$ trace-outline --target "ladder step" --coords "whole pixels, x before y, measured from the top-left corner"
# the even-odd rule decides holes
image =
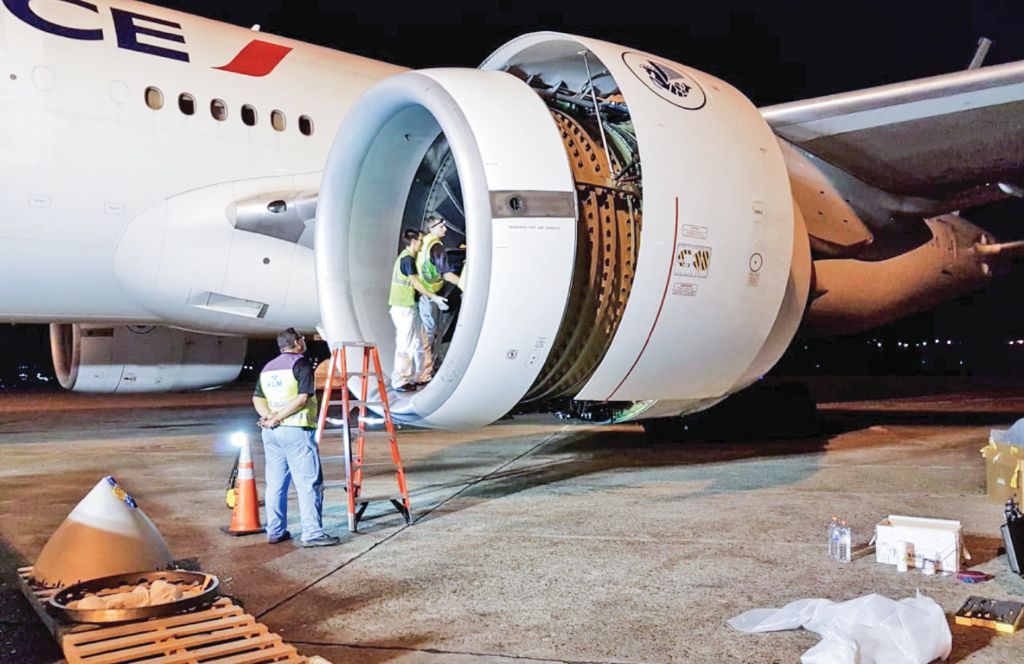
[[[360,496],[356,497],[355,502],[357,504],[385,501],[394,501],[404,502],[404,498],[400,493],[389,495],[385,494],[370,496]]]
[[[328,417],[324,419],[326,423],[333,426],[325,429],[332,431],[343,429],[345,426],[345,420],[342,418],[336,418]],[[354,421],[349,424],[350,430],[354,435],[358,430],[358,423]],[[381,431],[382,432],[368,431],[364,433],[372,435],[370,436],[382,435],[387,432]]]
[[[356,372],[350,371],[346,373],[348,378],[359,377],[377,377],[377,374],[374,372]],[[339,369],[336,373],[336,376],[339,380],[341,377],[341,373]]]
[[[345,425],[344,420],[337,418],[326,418],[326,423],[334,426],[324,428],[324,432],[343,432]],[[391,436],[384,429],[379,431],[365,431],[361,434],[364,439],[369,438],[390,440]],[[359,429],[355,423],[350,426],[350,436],[354,440],[360,437]]]
[[[353,463],[353,470],[360,468],[385,467],[384,466],[393,468],[396,466],[391,462],[374,462],[372,463],[365,463],[359,464]],[[337,461],[342,462],[344,459],[344,455],[326,455],[320,457],[321,461]]]
[[[377,346],[373,343],[369,342],[342,341],[336,348],[358,347],[371,348]]]
[[[349,406],[379,406],[383,405],[383,402],[377,401],[348,400]],[[330,406],[344,406],[344,400],[331,400],[329,403]]]

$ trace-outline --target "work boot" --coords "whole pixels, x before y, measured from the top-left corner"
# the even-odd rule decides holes
[[[410,392],[415,391],[418,387],[418,383],[408,383],[397,387],[395,389],[396,392]]]
[[[276,544],[291,540],[292,538],[290,532],[286,530],[280,535],[276,537],[268,538],[268,544]]]
[[[340,538],[325,534],[317,538],[309,540],[302,540],[299,546],[306,547],[314,547],[333,546],[340,543]]]

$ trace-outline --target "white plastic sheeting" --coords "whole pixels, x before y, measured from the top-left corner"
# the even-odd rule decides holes
[[[801,656],[801,664],[926,664],[937,659],[946,659],[951,652],[952,638],[943,609],[933,600],[919,593],[914,597],[896,601],[874,593],[841,603],[823,599],[804,599],[793,602],[780,609],[753,609],[729,620],[728,625],[739,631],[755,633],[803,628],[821,635],[822,641]]]

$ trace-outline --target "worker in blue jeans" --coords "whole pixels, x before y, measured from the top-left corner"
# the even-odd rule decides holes
[[[294,481],[298,498],[302,530],[301,547],[330,546],[340,543],[339,538],[327,535],[322,528],[323,477],[315,434],[317,414],[314,373],[311,362],[304,355],[306,349],[305,338],[291,327],[277,336],[280,355],[263,367],[253,398],[253,404],[258,413],[265,453],[267,533],[269,543],[275,544],[292,539],[287,527],[287,499],[289,484]]]
[[[420,386],[427,385],[432,379],[437,368],[435,362],[441,335],[440,322],[440,312],[448,310],[447,299],[439,294],[447,282],[461,287],[459,276],[455,274],[449,262],[443,239],[446,235],[447,227],[443,218],[436,214],[432,214],[427,218],[428,232],[423,238],[416,260],[419,281],[426,292],[426,297],[420,297],[417,304],[422,330],[421,338],[422,358],[421,371],[415,382]]]

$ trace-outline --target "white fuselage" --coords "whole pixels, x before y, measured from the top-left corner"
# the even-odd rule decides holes
[[[0,8],[0,217],[0,322],[161,322],[161,318],[128,293],[115,271],[115,256],[120,238],[133,218],[172,196],[219,183],[295,174],[315,178],[322,167],[337,127],[349,106],[367,87],[402,68],[135,2],[124,1],[73,3],[54,0],[6,0]],[[258,75],[221,70],[255,39],[291,49],[269,73]],[[303,324],[316,323],[315,292],[302,299]],[[150,86],[162,91],[163,107],[157,111],[147,106],[146,91]],[[227,120],[215,120],[210,105],[215,98],[227,103]],[[182,93],[195,99],[195,114],[186,116],[178,107]],[[242,105],[251,105],[258,115],[254,127],[243,124]],[[287,124],[281,132],[271,126],[271,112],[281,111]],[[312,119],[312,136],[300,132],[299,117]],[[248,61],[249,70],[267,68],[266,57]]]

